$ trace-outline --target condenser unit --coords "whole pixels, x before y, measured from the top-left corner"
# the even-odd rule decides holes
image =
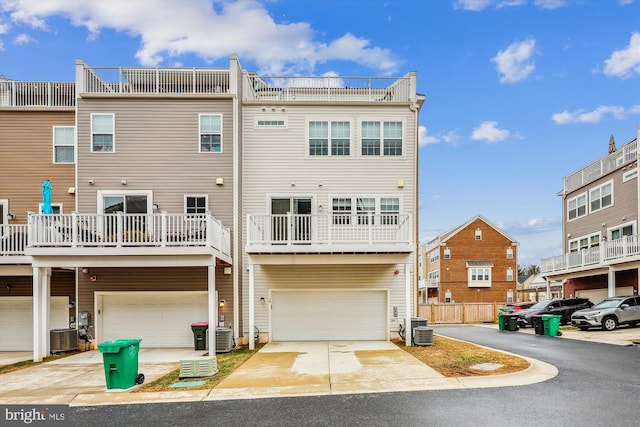
[[[184,378],[203,377],[212,376],[218,373],[216,355],[212,356],[206,356],[196,357],[192,359],[180,360],[180,372],[179,377]]]
[[[412,338],[414,335],[413,330],[417,327],[426,327],[428,322],[425,318],[417,317],[413,317],[415,318],[411,318],[411,328],[409,332],[409,330],[406,326],[406,320],[405,322],[404,333],[410,333]]]
[[[223,353],[230,352],[233,348],[233,330],[229,328],[216,327],[216,353]]]
[[[62,352],[74,350],[78,350],[78,333],[76,329],[51,329],[50,332],[50,351],[52,354]]]
[[[413,339],[414,345],[419,346],[431,346],[433,343],[433,329],[425,326],[419,326],[414,328],[414,332]]]

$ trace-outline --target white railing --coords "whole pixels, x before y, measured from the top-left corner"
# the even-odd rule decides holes
[[[333,102],[342,101],[375,102],[408,102],[415,97],[415,75],[410,74],[404,77],[397,78],[371,77],[291,77],[268,77],[246,74],[243,80],[243,96],[245,101],[283,101],[288,102],[299,101]]]
[[[87,93],[110,94],[223,94],[229,92],[229,70],[223,69],[193,68],[131,68],[113,67],[97,68],[84,66],[83,71],[83,80],[82,92]]]
[[[125,214],[121,213],[105,214],[80,214],[76,213],[60,215],[29,214],[29,224],[28,243],[30,247],[120,247],[133,246],[156,247],[180,247],[189,246],[210,247],[230,256],[230,231],[209,214],[196,215],[162,213],[157,214]]]
[[[75,84],[67,82],[29,82],[0,80],[0,107],[75,107]]]
[[[247,245],[308,245],[312,244],[327,245],[367,243],[365,244],[398,243],[410,244],[413,240],[410,215],[392,214],[342,215],[336,214],[311,215],[282,214],[284,215],[247,215]]]
[[[609,264],[617,262],[624,262],[630,258],[640,256],[640,242],[638,234],[631,236],[623,236],[622,238],[606,242],[602,242],[600,246],[540,260],[541,262],[541,273],[549,273],[602,265],[603,261]]]
[[[17,224],[15,225],[0,225],[0,256],[9,255],[25,255],[25,250],[28,243],[28,233],[26,224]]]
[[[614,170],[619,167],[635,160],[637,156],[637,139],[634,139],[612,153],[602,157],[570,175],[566,176],[564,180],[564,190],[567,192],[572,191],[589,183]]]

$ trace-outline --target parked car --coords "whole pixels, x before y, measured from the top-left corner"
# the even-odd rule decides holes
[[[505,306],[500,308],[501,313],[502,312],[511,313],[517,312],[521,310],[527,309],[532,307],[532,306],[537,303],[533,301],[530,301],[526,302],[518,302],[510,303]]]
[[[518,311],[518,326],[523,327],[533,327],[533,316],[538,315],[558,315],[562,316],[560,323],[564,325],[571,323],[571,316],[575,311],[592,307],[594,305],[586,298],[558,298],[547,300],[536,303],[531,308]]]
[[[640,296],[618,296],[608,298],[590,308],[577,311],[571,316],[571,324],[585,331],[591,327],[600,327],[605,330],[609,331],[614,330],[619,324],[629,324],[634,326],[640,324]]]

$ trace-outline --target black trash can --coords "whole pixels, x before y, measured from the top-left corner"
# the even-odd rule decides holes
[[[542,315],[536,315],[532,316],[532,321],[536,336],[537,335],[545,335],[545,330],[544,326],[543,317]]]
[[[503,314],[504,321],[505,325],[505,329],[508,331],[518,331],[519,329],[517,321],[519,315],[515,314]]]
[[[191,328],[193,332],[194,338],[194,350],[207,350],[207,338],[208,322],[195,322],[191,324]]]

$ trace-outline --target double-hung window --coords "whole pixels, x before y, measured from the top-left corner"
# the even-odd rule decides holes
[[[594,212],[607,207],[611,206],[613,203],[613,196],[612,192],[613,188],[613,181],[610,181],[594,189],[590,190],[590,211]]]
[[[491,287],[491,267],[472,267],[468,268],[468,287]]]
[[[91,116],[91,132],[92,152],[114,152],[114,137],[115,119],[114,114],[93,113]]]
[[[219,114],[199,114],[199,136],[200,152],[205,152],[222,153],[222,116]]]
[[[333,225],[349,225],[351,222],[352,203],[351,198],[333,198],[332,203]]]
[[[380,206],[381,220],[382,224],[387,225],[398,225],[398,216],[400,212],[400,205],[399,198],[380,198]]]
[[[569,252],[575,252],[591,248],[598,247],[600,244],[600,232],[589,235],[580,237],[569,241]]]
[[[349,156],[351,143],[350,134],[350,122],[344,121],[309,121],[309,156]]]
[[[349,225],[357,223],[357,225],[397,225],[399,221],[400,207],[400,198],[394,197],[352,197],[342,196],[332,198],[331,201],[333,221],[333,225]]]
[[[402,156],[402,151],[403,127],[402,122],[392,121],[363,121],[361,124],[361,156]]]
[[[207,199],[207,195],[185,195],[185,213],[189,215],[202,215],[206,214],[208,207]]]
[[[374,223],[373,215],[375,214],[375,198],[368,197],[366,198],[356,198],[358,219],[358,224],[369,224],[371,219],[371,223]]]
[[[586,193],[583,193],[567,201],[567,209],[568,221],[570,221],[586,215],[587,212],[586,207]]]
[[[53,131],[54,161],[54,163],[74,163],[75,157],[75,144],[74,140],[75,130],[74,126],[54,126]]]

